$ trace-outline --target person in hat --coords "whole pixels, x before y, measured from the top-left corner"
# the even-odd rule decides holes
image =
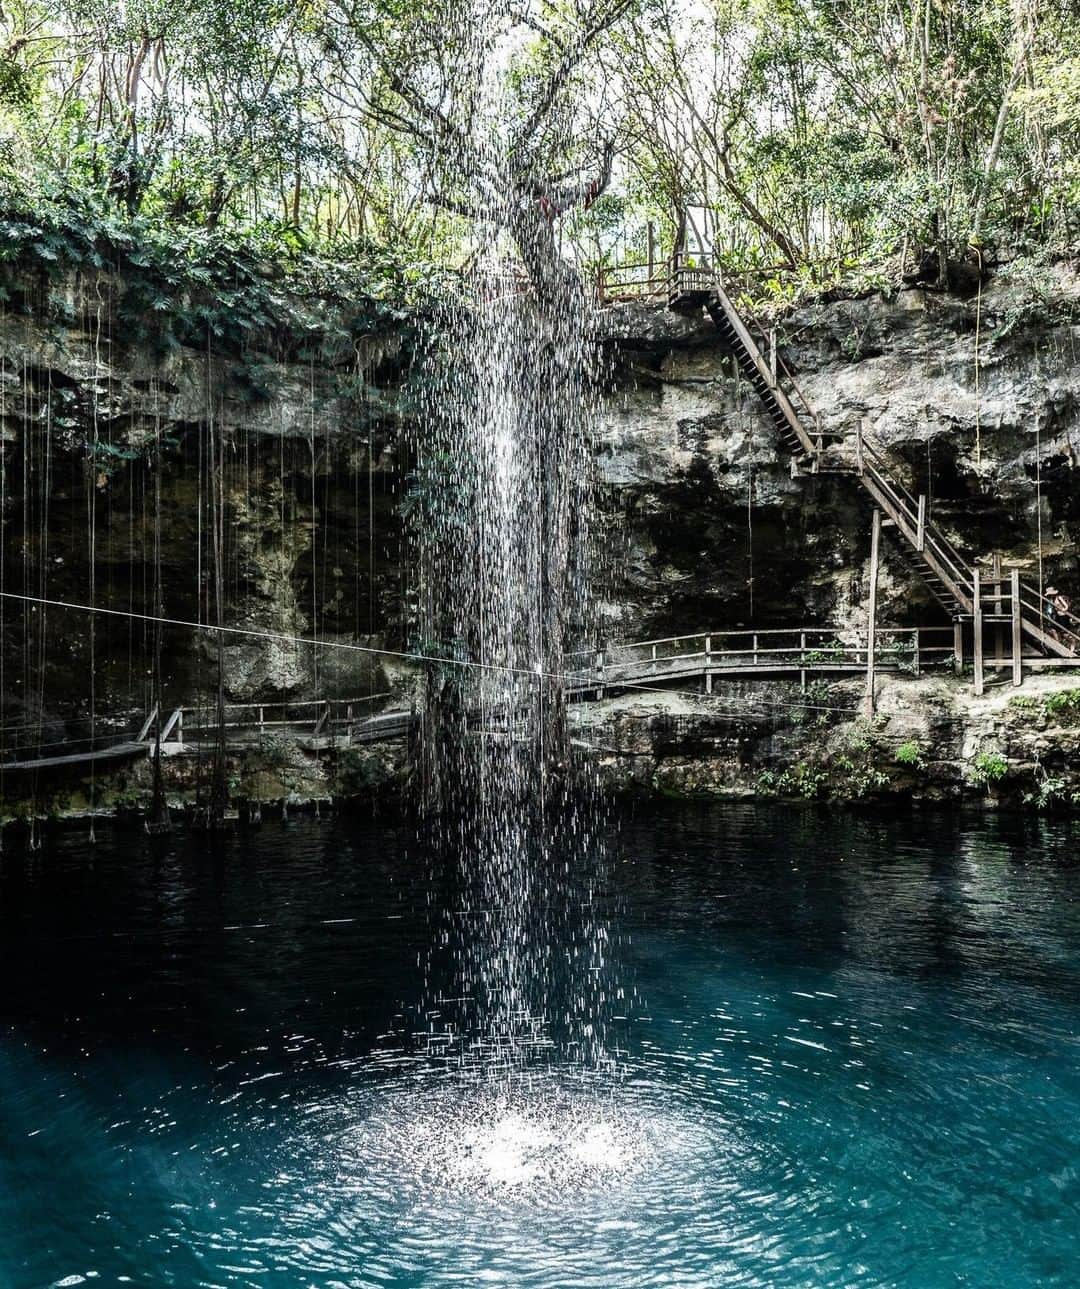
[[[1071,605],[1071,600],[1054,585],[1047,585],[1045,589],[1046,615],[1052,625],[1052,633],[1056,638],[1060,638],[1060,632],[1053,630],[1053,624],[1061,622],[1069,612]]]

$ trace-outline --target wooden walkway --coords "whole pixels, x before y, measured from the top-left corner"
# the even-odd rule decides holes
[[[795,679],[805,688],[811,676],[863,675],[867,669],[868,640],[864,635],[827,628],[798,628],[707,632],[610,646],[594,654],[577,653],[568,658],[568,694],[579,699],[600,698],[612,691],[666,687],[673,682],[694,681],[711,694],[714,680],[739,679]],[[878,630],[875,646],[875,670],[916,676],[928,668],[953,664],[950,627]]]
[[[33,772],[43,769],[77,766],[92,766],[135,759],[146,755],[148,744],[128,740],[93,750],[59,753],[19,760],[0,761],[0,771],[7,773]]]
[[[565,685],[570,701],[589,703],[615,694],[689,688],[711,695],[715,682],[735,680],[792,681],[806,689],[813,678],[861,677],[868,672],[868,633],[838,628],[801,627],[797,628],[705,632],[605,646],[602,650],[568,655]],[[410,710],[393,704],[394,694],[385,693],[352,699],[225,705],[222,729],[227,750],[234,753],[263,747],[279,737],[308,751],[339,750],[406,738],[416,718]],[[23,774],[53,769],[65,771],[152,756],[156,745],[157,710],[146,716],[138,730],[105,735],[106,745],[90,748],[77,739],[39,749],[28,746],[8,759],[0,758],[0,774]],[[874,639],[874,672],[916,677],[928,672],[957,673],[964,661],[955,651],[951,625],[908,628],[877,628]],[[208,756],[219,743],[217,711],[211,706],[175,708],[161,725],[161,751],[164,758]],[[1021,660],[1024,670],[1080,664],[1080,659],[1048,657],[1028,646]],[[1014,658],[1003,649],[986,659],[986,669],[1014,673]]]
[[[705,693],[711,693],[714,680],[751,679],[797,679],[805,690],[809,678],[867,674],[870,644],[867,633],[829,627],[706,632],[610,646],[594,654],[576,653],[568,659],[567,693],[578,699],[599,698],[614,691],[663,687],[679,681],[701,682]],[[954,628],[948,625],[909,628],[876,628],[874,643],[874,671],[917,677],[928,671],[960,675],[966,660],[956,649]],[[1080,665],[1080,658],[1048,657],[1028,645],[1019,660],[1024,671]],[[984,660],[985,670],[1004,672],[1016,679],[1016,658],[1000,643]]]
[[[219,727],[214,706],[176,708],[161,724],[160,739],[163,758],[205,755],[215,748],[221,728],[230,751],[256,746],[270,738],[282,736],[310,750],[360,745],[403,737],[407,733],[412,715],[401,708],[371,714],[370,705],[390,699],[389,693],[344,700],[320,700],[256,704],[226,704],[223,724]],[[19,751],[0,754],[0,774],[23,774],[54,769],[60,770],[127,761],[153,755],[158,740],[156,708],[142,720],[137,733],[133,729],[102,735],[92,740],[75,737],[35,747],[28,743]]]

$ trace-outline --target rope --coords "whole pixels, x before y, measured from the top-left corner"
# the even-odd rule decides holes
[[[1043,602],[1045,598],[1043,552],[1041,461],[1041,416],[1036,416],[1036,471],[1037,517],[1038,569],[1040,608],[1040,626],[1044,613]]]
[[[568,674],[453,658],[445,655],[429,655],[413,652],[385,649],[348,642],[309,638],[285,633],[238,627],[218,626],[187,620],[4,591],[0,591],[0,600],[10,600],[64,609],[222,634],[325,648],[334,648],[365,655],[395,658],[400,660],[452,666],[543,680],[562,681],[573,678]],[[772,707],[844,713],[855,712],[857,708],[772,700]],[[604,687],[626,689],[648,693],[667,694],[686,692],[611,678]],[[584,688],[596,688],[591,677]]]
[[[506,674],[558,680],[565,678],[558,673],[544,671],[540,668],[513,667],[506,665],[359,645],[352,642],[336,641],[250,628],[224,626],[89,604],[5,591],[0,591],[0,599],[102,615],[194,630],[264,640],[273,640],[316,648],[334,648],[351,652],[410,661],[477,669]]]
[[[974,349],[974,372],[976,455],[976,468],[981,480],[982,466],[981,435],[980,349],[981,329],[982,256],[981,249],[975,248],[978,259],[978,280],[976,302]]]

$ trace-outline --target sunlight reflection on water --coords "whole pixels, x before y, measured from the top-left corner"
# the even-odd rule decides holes
[[[724,1154],[725,1123],[715,1111],[692,1110],[647,1081],[633,1086],[562,1070],[515,1080],[463,1079],[435,1074],[418,1080],[393,1078],[324,1106],[304,1128],[303,1138],[281,1143],[301,1168],[302,1184],[294,1171],[266,1193],[262,1220],[280,1235],[292,1228],[309,1240],[316,1229],[333,1236],[324,1248],[325,1270],[361,1277],[348,1284],[441,1284],[483,1282],[514,1284],[660,1284],[673,1267],[666,1250],[652,1267],[647,1247],[665,1224],[697,1211],[716,1240],[722,1238],[716,1219],[728,1205],[701,1185]],[[315,1250],[289,1248],[289,1261],[299,1267]]]
[[[451,1191],[517,1198],[578,1193],[646,1170],[658,1147],[647,1116],[621,1108],[611,1097],[568,1095],[563,1089],[517,1089],[497,1086],[410,1098],[373,1117],[355,1131],[355,1144],[362,1156],[396,1159],[399,1166],[430,1184]]]

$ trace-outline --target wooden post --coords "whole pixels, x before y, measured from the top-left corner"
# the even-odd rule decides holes
[[[882,517],[880,508],[875,507],[872,520],[868,619],[866,692],[864,702],[866,714],[873,715],[875,699],[876,612],[881,525]]]
[[[800,633],[800,663],[805,664],[806,638],[806,633],[804,631]],[[805,692],[806,688],[806,670],[804,664],[800,669],[800,682],[802,691]]]
[[[753,661],[754,666],[758,666],[758,634],[754,632],[752,639]]]
[[[976,695],[982,695],[984,688],[983,622],[982,617],[981,588],[981,576],[980,571],[977,566],[973,571],[973,620],[974,642],[974,691]]]
[[[706,692],[711,695],[713,691],[713,685],[711,651],[711,636],[705,636],[705,643],[706,665]]]
[[[657,647],[655,643],[651,647],[651,672],[655,674],[657,670]]]
[[[857,471],[860,477],[864,474],[863,437],[863,422],[861,417],[857,423],[856,434],[856,461]]]
[[[914,674],[917,678],[921,673],[920,642],[920,631],[916,627],[913,631],[913,654]]]
[[[648,270],[649,285],[650,293],[652,292],[654,284],[653,280],[655,275],[655,252],[656,248],[655,239],[655,221],[649,220],[647,224]]]
[[[921,493],[918,497],[917,538],[917,549],[921,554],[925,549],[926,511],[926,496]]]
[[[599,680],[598,686],[596,690],[596,699],[601,700],[603,696],[604,658],[604,654],[601,650],[596,657],[596,668]]]
[[[769,364],[773,387],[777,382],[777,353],[776,332],[776,328],[771,328],[769,334]]]
[[[1023,680],[1021,651],[1022,645],[1020,589],[1020,570],[1013,568],[1011,572],[1011,609],[1012,659],[1013,681],[1014,686],[1020,686]]]
[[[1002,573],[1000,552],[995,551],[992,556],[992,577],[994,582],[993,603],[993,615],[998,618],[1003,617],[1002,596]],[[1003,623],[997,621],[994,626],[994,650],[995,670],[1002,670],[1004,666],[1005,628]]]
[[[954,671],[956,675],[962,674],[963,660],[963,620],[957,616],[954,620],[953,630],[954,632],[954,643],[953,647],[954,657]]]

